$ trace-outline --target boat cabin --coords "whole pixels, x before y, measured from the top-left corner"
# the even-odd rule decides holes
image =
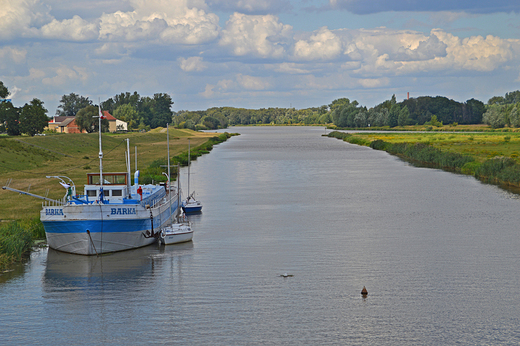
[[[112,203],[123,203],[123,198],[128,197],[128,186],[127,184],[128,174],[123,172],[123,173],[117,172],[119,173],[103,173],[103,199]],[[100,173],[87,173],[88,182],[84,187],[85,191],[84,193],[89,200],[98,200],[100,192]]]

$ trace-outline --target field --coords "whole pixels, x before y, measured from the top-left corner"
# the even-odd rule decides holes
[[[453,152],[465,155],[472,155],[478,162],[483,162],[488,159],[498,156],[510,157],[516,160],[520,154],[520,132],[479,132],[471,133],[457,132],[455,133],[441,132],[403,133],[393,132],[391,133],[357,133],[353,135],[369,141],[380,140],[391,143],[423,143],[428,144],[443,151]]]
[[[99,171],[99,138],[97,133],[90,134],[53,134],[44,136],[26,137],[0,137],[0,183],[2,187],[11,179],[10,187],[55,199],[61,199],[65,194],[65,190],[59,183],[59,179],[49,178],[45,176],[67,176],[73,180],[77,188],[77,193],[82,193],[82,188],[86,181],[86,173]],[[126,138],[130,138],[131,167],[132,173],[135,169],[135,150],[137,146],[137,167],[141,170],[147,167],[155,160],[167,157],[167,140],[166,129],[158,128],[146,133],[110,134],[103,134],[103,172],[123,172],[127,170],[124,155],[126,148]],[[0,220],[18,220],[28,218],[39,218],[42,200],[2,189],[0,193]],[[185,129],[179,130],[170,128],[170,155],[174,156],[188,151],[188,137],[193,148],[204,143],[216,134],[197,132]]]

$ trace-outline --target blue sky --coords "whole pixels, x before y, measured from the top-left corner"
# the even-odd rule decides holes
[[[88,97],[96,103],[123,92],[137,92],[145,97],[162,92],[172,95],[175,110],[199,110],[217,106],[230,106],[250,108],[281,107],[305,108],[327,104],[340,97],[346,97],[368,107],[375,106],[395,94],[398,100],[404,99],[409,91],[411,97],[440,95],[460,101],[475,98],[485,102],[493,96],[520,89],[520,2],[499,0],[494,1],[340,0],[99,0],[92,1],[32,0],[0,0],[0,79],[11,91],[14,104],[19,107],[35,98],[42,99],[51,116],[55,114],[61,96],[72,92]]]

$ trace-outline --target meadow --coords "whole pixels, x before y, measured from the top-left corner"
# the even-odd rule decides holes
[[[91,134],[49,134],[45,136],[23,137],[0,137],[0,183],[3,187],[10,181],[10,187],[55,199],[60,199],[65,195],[66,191],[55,178],[46,178],[46,176],[67,176],[74,181],[78,193],[82,193],[82,187],[86,182],[86,173],[99,171],[99,138],[97,133]],[[167,138],[166,129],[159,128],[145,133],[136,132],[121,134],[103,134],[103,172],[126,172],[126,166],[124,154],[126,150],[126,138],[130,138],[131,170],[135,171],[135,148],[137,148],[137,169],[146,170],[155,160],[167,160]],[[0,201],[0,220],[17,220],[39,216],[42,200],[2,189]],[[170,129],[170,156],[187,154],[189,138],[192,150],[216,135],[212,133],[197,132],[186,129]]]
[[[495,131],[483,132],[426,132],[361,132],[353,133],[333,132],[328,135],[355,144],[369,146],[375,149],[383,150],[416,164],[422,165],[475,176],[479,180],[489,183],[497,184],[506,187],[516,193],[520,187],[520,166],[519,162],[520,148],[520,132],[499,132]]]

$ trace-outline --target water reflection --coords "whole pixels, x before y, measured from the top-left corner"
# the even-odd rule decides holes
[[[43,285],[46,292],[106,289],[122,290],[138,288],[141,284],[147,285],[159,275],[167,258],[173,258],[189,254],[193,248],[193,242],[171,246],[162,246],[154,245],[132,250],[98,256],[82,256],[65,253],[49,249],[47,255]]]

